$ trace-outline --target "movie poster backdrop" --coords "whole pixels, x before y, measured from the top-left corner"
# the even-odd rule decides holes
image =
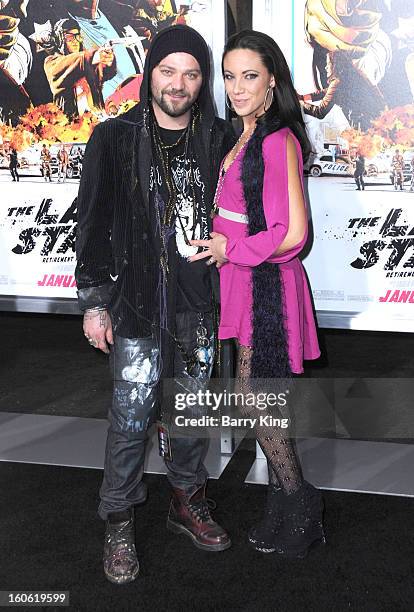
[[[254,27],[271,35],[278,41],[290,65],[312,143],[313,153],[305,168],[308,178],[306,182],[311,209],[313,232],[312,248],[303,261],[309,276],[319,321],[328,326],[378,330],[414,331],[414,2],[395,0],[277,0],[270,2],[254,1]]]
[[[179,0],[0,0],[0,291],[1,301],[18,309],[51,310],[55,298],[71,298],[75,309],[76,286],[74,278],[75,256],[76,198],[86,144],[95,126],[100,122],[123,113],[137,103],[146,53],[153,37],[160,29],[177,24],[188,24],[199,31],[212,49],[216,76],[214,84],[215,96],[220,115],[224,115],[224,100],[222,80],[218,69],[225,36],[225,2],[221,0],[188,1]],[[25,306],[23,299],[29,296],[35,299]]]

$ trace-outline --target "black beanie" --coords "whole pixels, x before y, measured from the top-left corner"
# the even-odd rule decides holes
[[[209,77],[209,58],[207,45],[204,40],[198,32],[188,26],[181,25],[171,27],[165,30],[161,30],[153,40],[149,54],[148,60],[148,67],[149,72],[167,56],[172,53],[183,52],[190,54],[198,61],[203,78]]]

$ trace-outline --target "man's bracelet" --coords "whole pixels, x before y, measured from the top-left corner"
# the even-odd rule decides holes
[[[85,315],[95,313],[93,314],[107,311],[107,307],[97,306],[95,307],[89,308],[84,311],[84,313]]]

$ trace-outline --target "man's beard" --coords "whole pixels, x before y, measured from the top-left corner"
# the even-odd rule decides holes
[[[162,111],[171,117],[179,117],[183,115],[189,111],[193,105],[196,99],[188,98],[187,96],[187,102],[183,106],[175,107],[172,102],[168,102],[164,95],[168,92],[161,92],[161,95],[155,95],[153,92],[152,96],[155,101]],[[171,91],[167,93],[172,93]]]

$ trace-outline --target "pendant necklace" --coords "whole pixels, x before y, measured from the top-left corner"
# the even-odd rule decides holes
[[[255,126],[246,132],[242,132],[239,138],[233,147],[224,159],[221,168],[215,192],[211,214],[211,218],[214,219],[217,213],[219,207],[218,205],[223,187],[225,177],[227,173],[247,144],[254,132]],[[234,153],[234,155],[226,169],[225,167],[225,162]],[[246,137],[246,133],[249,135]],[[245,138],[243,142],[243,137]]]

